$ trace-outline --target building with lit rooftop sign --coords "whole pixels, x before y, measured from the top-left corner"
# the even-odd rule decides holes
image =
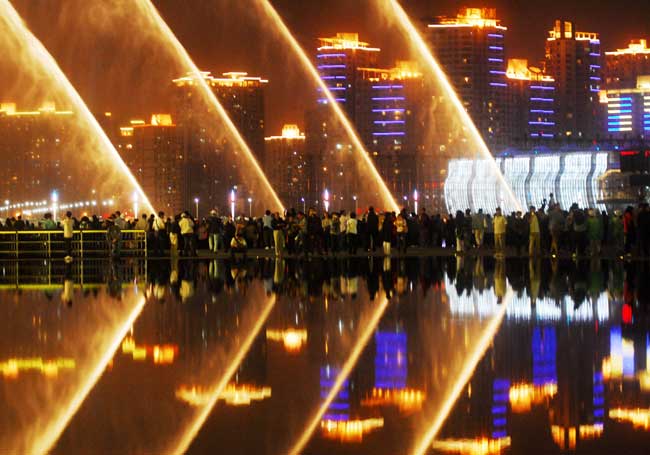
[[[596,139],[598,135],[600,114],[598,96],[601,86],[601,47],[598,33],[576,31],[574,22],[558,19],[547,35],[545,55],[546,73],[555,79],[555,99],[543,96],[539,99],[555,110],[556,121],[559,135],[570,140]]]
[[[650,75],[650,50],[645,39],[630,41],[627,48],[619,49],[615,51],[605,52],[604,80],[607,89],[630,89],[637,88],[637,80],[639,76],[646,75]]]
[[[454,17],[439,17],[426,23],[426,36],[432,49],[463,104],[489,147],[498,149],[505,147],[506,113],[506,94],[507,90],[505,45],[508,28],[503,26],[497,16],[496,10],[492,8],[464,8]]]

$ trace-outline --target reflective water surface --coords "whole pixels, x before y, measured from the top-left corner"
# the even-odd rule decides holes
[[[44,261],[0,263],[0,453],[111,453],[348,454],[455,453],[478,454],[515,453],[646,453],[650,442],[650,326],[647,308],[650,303],[650,264],[598,261],[556,262],[470,258],[363,259],[294,261],[251,259],[244,262],[214,261],[91,261],[68,264]]]

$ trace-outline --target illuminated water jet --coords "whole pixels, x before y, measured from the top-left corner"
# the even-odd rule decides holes
[[[169,452],[179,454],[185,453],[212,411],[217,402],[223,394],[224,390],[228,384],[248,352],[253,342],[264,326],[275,304],[276,300],[275,296],[272,296],[261,311],[259,317],[238,349],[228,363],[226,370],[220,377],[212,390],[204,394],[205,401],[201,410],[195,417],[187,429]]]
[[[305,52],[290,31],[269,0],[258,0],[254,3],[259,6],[289,45],[296,55],[305,69],[324,94],[328,101],[329,106],[332,108],[337,118],[343,126],[348,136],[353,143],[354,149],[361,158],[365,169],[370,175],[374,183],[379,189],[380,196],[384,207],[399,211],[399,207],[376,168],[370,156],[357,134],[353,126],[329,89],[320,76]]]
[[[445,74],[436,60],[422,37],[406,13],[397,0],[379,0],[380,10],[393,17],[404,35],[408,37],[409,44],[425,62],[451,101],[464,126],[468,128],[471,136],[477,145],[482,156],[487,159],[502,188],[507,196],[509,203],[518,210],[522,210],[520,203],[505,180],[492,155],[473,122]]]
[[[301,453],[319,424],[324,414],[338,394],[344,383],[352,371],[370,338],[380,321],[389,302],[387,298],[383,296],[381,301],[373,312],[369,320],[365,324],[365,328],[356,341],[346,361],[342,367],[339,374],[329,392],[316,412],[310,420],[308,424],[296,442],[288,452],[290,454],[299,454]]]
[[[413,449],[408,452],[418,455],[422,455],[429,451],[433,441],[452,409],[463,389],[471,377],[478,363],[481,359],[491,343],[497,331],[506,312],[507,307],[513,296],[513,292],[510,288],[500,305],[498,313],[494,315],[487,326],[483,330],[481,336],[474,345],[474,348],[465,359],[462,370],[458,374],[452,388],[445,398],[440,408],[428,428],[420,438]]]
[[[51,83],[62,90],[63,94],[82,120],[82,128],[93,138],[98,141],[99,152],[108,156],[122,174],[126,176],[128,181],[138,195],[145,207],[151,212],[155,211],[139,184],[124,162],[99,124],[87,107],[80,96],[65,75],[56,62],[43,45],[29,30],[9,1],[2,1],[0,5],[0,16],[6,28],[6,33],[17,38],[24,46],[30,57],[30,62],[36,62],[42,69],[43,73],[51,78]]]
[[[217,98],[204,79],[203,74],[196,65],[178,39],[160,15],[157,9],[150,0],[128,3],[128,8],[133,8],[149,21],[172,47],[174,51],[185,67],[190,69],[189,73],[196,81],[206,104],[215,109],[220,120],[224,123],[239,149],[243,152],[247,163],[251,166],[255,174],[260,180],[270,200],[266,202],[272,210],[283,212],[284,207],[268,180],[251,150]]]
[[[126,335],[145,307],[145,297],[141,295],[133,299],[125,298],[123,302],[96,301],[89,305],[82,305],[76,310],[82,314],[68,321],[67,328],[69,337],[64,338],[60,347],[70,360],[57,365],[58,369],[66,365],[66,370],[54,374],[47,366],[48,362],[22,362],[23,369],[36,369],[45,368],[42,375],[26,375],[15,380],[3,390],[6,399],[3,409],[3,424],[0,430],[0,450],[9,453],[27,453],[34,454],[49,453],[102,375]],[[10,423],[5,417],[10,417]],[[21,366],[19,361],[16,366]]]

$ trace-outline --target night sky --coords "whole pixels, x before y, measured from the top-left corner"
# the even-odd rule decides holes
[[[128,117],[146,116],[153,111],[169,109],[170,100],[162,96],[167,81],[181,70],[151,44],[156,39],[146,35],[146,29],[137,25],[129,11],[129,0],[124,2],[118,19],[96,10],[102,0],[90,1],[68,0],[58,3],[47,0],[20,0],[13,3],[37,36],[46,45],[94,112],[110,110]],[[279,38],[272,34],[270,24],[256,13],[253,0],[156,0],[156,6],[200,68],[216,74],[231,70],[246,71],[253,75],[262,75],[270,80],[267,92],[267,134],[277,134],[285,121],[303,124],[303,111],[313,100],[314,87]],[[528,58],[532,64],[543,58],[545,37],[555,18],[562,17],[575,21],[578,30],[600,32],[604,51],[625,46],[630,39],[650,37],[650,1],[620,0],[616,2],[564,0],[537,1],[493,0],[478,3],[450,0],[407,0],[402,3],[413,19],[443,15],[454,15],[460,6],[496,7],[503,24],[509,27],[507,56]],[[330,36],[338,31],[359,32],[362,39],[383,49],[381,65],[390,66],[395,59],[409,57],[402,37],[382,19],[370,0],[277,0],[273,3],[311,57],[314,52],[317,36]],[[96,31],[98,17],[106,19],[101,32]],[[11,73],[11,68],[0,75],[4,77]]]

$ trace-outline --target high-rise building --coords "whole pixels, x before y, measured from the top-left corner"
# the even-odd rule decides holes
[[[289,207],[301,208],[312,190],[313,166],[311,159],[305,152],[305,136],[300,131],[297,125],[290,124],[283,127],[281,136],[265,137],[266,146],[264,167],[267,177],[281,200]]]
[[[557,133],[555,117],[555,82],[553,78],[545,74],[538,68],[528,66],[528,61],[524,59],[508,59],[507,75],[509,87],[508,106],[508,142],[510,146],[522,146],[546,143],[555,138]]]
[[[247,185],[246,177],[250,175],[250,165],[242,159],[243,154],[237,153],[239,146],[235,141],[225,140],[232,137],[227,132],[228,126],[215,119],[215,115],[198,94],[195,77],[190,75],[173,80],[177,90],[176,110],[173,114],[182,133],[184,154],[187,158],[190,176],[189,189],[186,195],[185,206],[190,208],[195,197],[200,197],[202,205],[209,208],[226,206],[228,194],[233,187],[237,187],[237,196],[244,198],[251,196],[251,188]],[[204,71],[201,76],[214,93],[242,137],[258,160],[263,162],[264,144],[264,88],[268,81],[258,77],[250,77],[245,73],[230,72],[224,74],[222,78],[216,78]]]
[[[17,111],[15,103],[2,103],[0,110],[0,152],[3,157],[3,164],[0,168],[0,198],[11,201],[22,201],[47,198],[55,188],[64,197],[73,197],[90,189],[87,180],[80,182],[80,177],[88,175],[86,169],[89,162],[79,158],[77,151],[78,144],[74,136],[75,128],[74,124],[76,117],[72,111],[57,110],[53,103],[48,103],[34,111]]]
[[[398,62],[398,66],[390,69],[370,68],[358,68],[356,95],[356,124],[359,134],[382,177],[393,194],[409,194],[413,189],[418,187],[418,179],[416,154],[423,146],[425,131],[422,114],[425,108],[421,102],[424,91],[424,80],[416,65],[410,62]],[[424,190],[423,186],[419,186],[420,190]]]
[[[597,138],[600,117],[598,95],[601,85],[601,55],[599,33],[594,33],[577,31],[573,22],[562,20],[556,20],[553,29],[549,31],[549,35],[546,42],[546,54],[545,59],[546,73],[555,79],[555,113],[559,136],[574,141],[587,139],[592,140]]]
[[[638,76],[646,75],[650,75],[650,49],[647,45],[647,40],[643,39],[630,41],[627,48],[619,49],[615,51],[605,52],[604,82],[606,89],[629,89],[636,88],[637,80]]]
[[[119,128],[121,138],[116,145],[122,157],[139,183],[152,204],[158,210],[162,210],[169,215],[179,213],[189,207],[186,202],[189,183],[188,161],[183,151],[183,138],[180,130],[172,121],[171,114],[154,114],[149,124],[142,121],[135,120],[128,126]]]
[[[638,76],[635,88],[608,89],[601,91],[600,99],[606,109],[606,124],[604,129],[608,139],[621,140],[650,139],[650,75],[648,76]]]
[[[375,67],[380,49],[378,48],[370,47],[368,43],[360,41],[357,33],[337,33],[336,37],[319,38],[319,46],[317,50],[317,67],[320,77],[325,83],[337,102],[341,104],[348,117],[354,123],[356,119],[356,109],[355,104],[358,73],[356,68],[365,67]],[[327,104],[327,99],[319,90],[318,104]]]
[[[505,47],[507,27],[502,26],[496,14],[496,10],[491,8],[464,8],[454,17],[439,17],[427,23],[426,36],[436,57],[453,85],[461,101],[489,147],[494,151],[506,146],[505,127],[506,117],[505,108],[507,91]]]

